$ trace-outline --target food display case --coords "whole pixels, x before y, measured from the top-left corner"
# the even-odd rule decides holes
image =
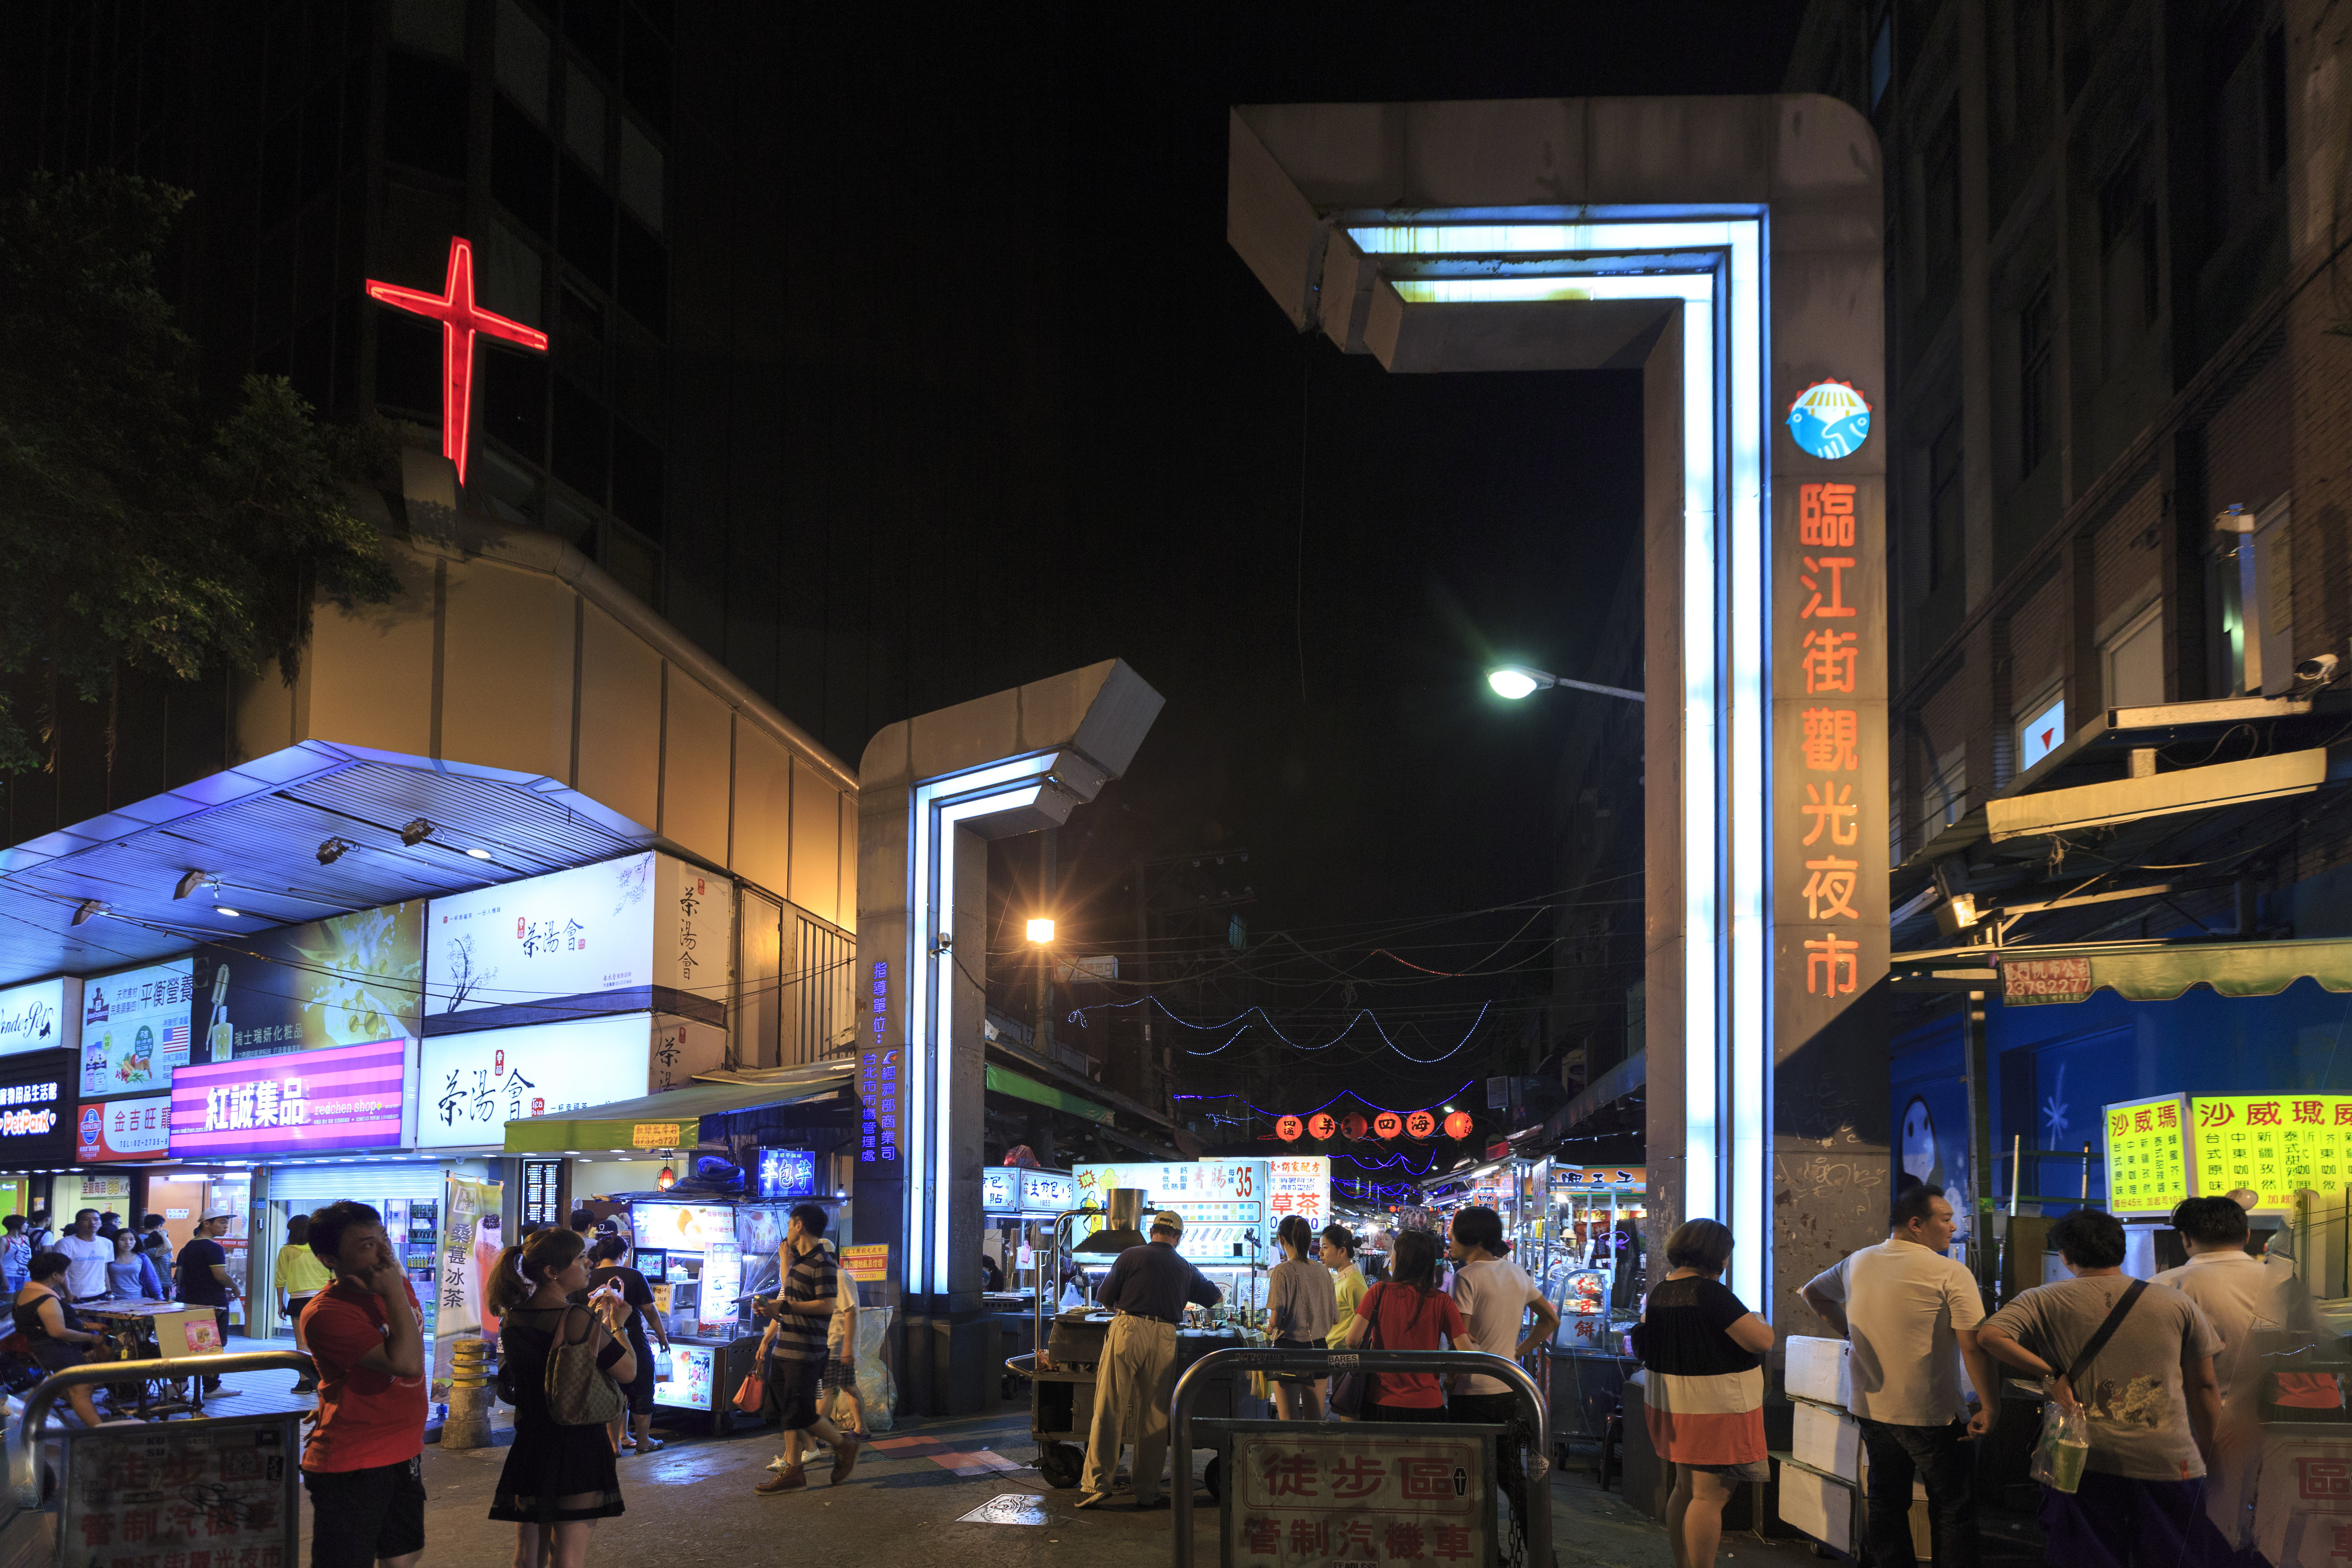
[[[761,1289],[774,1289],[776,1251],[789,1211],[784,1205],[698,1199],[635,1198],[628,1206],[639,1271],[648,1279],[672,1344],[667,1355],[656,1347],[654,1402],[657,1406],[711,1414],[719,1432],[730,1431],[736,1413],[731,1396],[743,1377],[754,1371],[762,1328],[750,1315],[750,1299]]]

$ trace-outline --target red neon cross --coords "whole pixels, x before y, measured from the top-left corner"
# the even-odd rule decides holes
[[[540,352],[547,351],[547,334],[476,306],[470,243],[465,238],[452,237],[445,291],[439,295],[371,279],[365,284],[368,295],[378,301],[440,321],[443,331],[444,363],[443,454],[455,463],[458,483],[464,484],[468,453],[474,339],[478,331]]]

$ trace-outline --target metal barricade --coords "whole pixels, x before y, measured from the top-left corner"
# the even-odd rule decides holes
[[[1528,1508],[1521,1521],[1531,1568],[1552,1568],[1549,1479],[1551,1468],[1551,1447],[1545,1402],[1534,1379],[1514,1361],[1495,1353],[1456,1351],[1335,1351],[1265,1348],[1223,1349],[1200,1358],[1177,1380],[1171,1398],[1170,1447],[1180,1466],[1189,1466],[1193,1442],[1192,1400],[1202,1375],[1215,1370],[1301,1373],[1321,1377],[1347,1372],[1477,1373],[1500,1379],[1514,1390],[1535,1434],[1526,1451]],[[1193,1568],[1193,1497],[1188,1471],[1180,1469],[1172,1492],[1174,1559],[1176,1568]],[[1221,1511],[1241,1495],[1241,1477],[1228,1474],[1219,1490]],[[1218,1421],[1206,1423],[1221,1428],[1232,1424]]]
[[[8,1435],[8,1464],[14,1500],[20,1509],[38,1509],[43,1505],[41,1448],[47,1436],[47,1415],[58,1397],[71,1385],[115,1384],[131,1380],[208,1377],[251,1371],[294,1370],[307,1377],[315,1375],[315,1365],[310,1354],[293,1351],[270,1351],[212,1356],[89,1363],[52,1373],[26,1396],[23,1417]],[[140,1428],[109,1426],[84,1430],[129,1433]],[[141,1424],[148,1430],[163,1424]],[[208,1418],[206,1427],[219,1424]]]

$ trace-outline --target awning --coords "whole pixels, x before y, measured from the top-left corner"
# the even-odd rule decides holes
[[[1998,990],[2008,1006],[2079,1003],[2103,988],[2134,1001],[2169,1001],[2200,984],[2226,997],[2269,996],[2306,977],[2333,993],[2352,992],[2352,939],[2242,942],[2123,942],[2017,947],[1996,952],[1983,948],[1895,954],[1895,970],[1937,974],[1936,964],[1993,964],[1993,970],[1970,969],[1983,990]]]
[[[1070,1113],[1097,1124],[1110,1124],[1114,1114],[1111,1109],[1068,1093],[991,1062],[985,1066],[985,1089]]]
[[[568,1113],[509,1121],[505,1125],[504,1152],[509,1154],[568,1153],[692,1148],[698,1142],[701,1117],[795,1104],[825,1098],[850,1087],[853,1065],[845,1059],[767,1072],[712,1075],[727,1081],[698,1080],[680,1089],[644,1098],[575,1110]]]

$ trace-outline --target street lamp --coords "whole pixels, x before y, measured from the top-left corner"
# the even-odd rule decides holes
[[[1550,688],[1568,688],[1643,702],[1646,700],[1643,692],[1559,677],[1527,665],[1506,664],[1488,670],[1487,682],[1496,694],[1508,700],[1520,700],[1537,690]]]
[[[1055,921],[1049,918],[1033,918],[1026,921],[1026,935],[1029,942],[1042,946],[1053,942],[1055,933]]]

